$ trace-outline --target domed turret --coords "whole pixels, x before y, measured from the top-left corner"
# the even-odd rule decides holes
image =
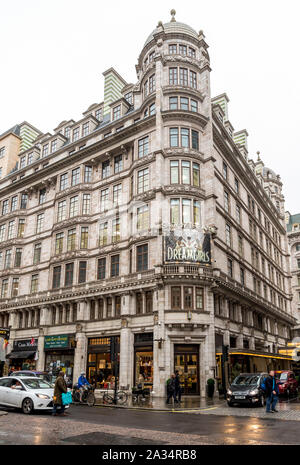
[[[161,28],[163,28],[165,34],[184,34],[192,37],[196,39],[199,39],[198,33],[190,26],[184,23],[178,22],[176,22],[175,17],[176,12],[175,10],[171,10],[171,12],[172,18],[170,22],[163,24],[159,21],[157,28],[151,32],[144,45],[144,47],[154,39],[154,34],[158,32],[160,32]]]

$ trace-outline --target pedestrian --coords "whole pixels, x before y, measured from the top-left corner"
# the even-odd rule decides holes
[[[171,376],[171,377],[167,382],[167,398],[166,403],[169,404],[170,397],[171,398],[173,398],[175,403],[175,376],[174,372]]]
[[[68,415],[64,412],[65,408],[65,405],[63,405],[62,400],[62,393],[67,393],[67,386],[64,377],[64,372],[60,371],[55,382],[53,400],[53,406],[52,415],[55,416],[59,415],[64,416]],[[60,413],[57,413],[57,407],[60,407]]]
[[[181,402],[181,386],[179,372],[177,369],[175,372],[175,402]],[[177,397],[178,395],[178,399],[177,401]]]
[[[268,376],[265,381],[266,391],[266,413],[272,413],[277,412],[279,411],[275,409],[278,399],[279,390],[275,377],[275,373],[274,371],[270,371]]]

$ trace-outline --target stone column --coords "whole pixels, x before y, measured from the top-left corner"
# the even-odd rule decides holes
[[[45,339],[44,335],[44,331],[42,328],[39,330],[38,345],[38,349],[37,347],[38,353],[38,359],[36,363],[36,369],[39,371],[44,371],[45,369],[45,360],[44,343],[44,339]]]
[[[112,302],[112,312],[111,316],[114,317],[115,317],[116,311],[116,300],[115,295],[113,295],[111,296]]]
[[[70,321],[69,321],[70,323],[73,322],[74,310],[74,303],[72,302],[70,302],[70,312],[69,317]]]
[[[133,344],[133,335],[130,328],[128,328],[128,322],[126,318],[123,318],[121,323],[120,340],[120,356],[119,379],[119,385],[126,387],[132,387],[133,383],[133,377],[132,375],[134,367],[133,366],[134,355]]]
[[[224,330],[223,340],[223,344],[226,345],[228,345],[229,347],[230,343],[230,334],[229,330]]]
[[[77,324],[76,327],[76,346],[74,359],[74,363],[73,380],[77,380],[79,376],[82,371],[86,371],[87,351],[87,339],[84,332],[83,333],[83,328],[81,324]]]
[[[200,393],[201,397],[206,397],[206,385],[207,379],[212,378],[214,379],[215,375],[216,359],[214,321],[214,303],[213,294],[209,288],[205,287],[204,290],[204,302],[206,302],[206,310],[210,312],[208,319],[208,324],[204,325],[205,333],[205,337],[204,341],[200,345]],[[215,385],[215,392],[217,388]]]
[[[154,367],[153,380],[153,387],[154,395],[164,397],[165,395],[165,384],[170,374],[170,359],[166,357],[170,356],[170,340],[166,341],[166,338],[164,322],[164,296],[165,288],[160,284],[154,292],[154,316],[153,349],[153,363]]]
[[[16,329],[17,327],[17,316],[18,316],[17,312],[14,311],[9,313],[9,321],[8,325],[12,328],[10,329]]]
[[[106,319],[107,317],[107,298],[105,297],[103,297],[103,319]]]
[[[85,320],[86,312],[86,301],[84,300],[80,300],[77,304],[77,320],[80,321]]]
[[[33,326],[35,326],[34,323],[35,317],[34,319],[35,310],[28,310],[28,328],[31,328],[32,326],[32,322],[33,324]]]
[[[66,323],[66,305],[64,302],[62,305],[63,308],[62,321],[63,324]]]
[[[255,350],[255,337],[253,336],[251,336],[249,342],[249,349],[254,350]]]
[[[40,312],[40,326],[44,326],[50,324],[50,321],[49,321],[51,314],[49,307],[44,306],[44,307],[41,308]]]
[[[95,300],[95,320],[98,320],[99,318],[99,300],[97,297]]]
[[[142,292],[142,313],[145,314],[146,312],[146,294],[143,290]]]
[[[58,325],[59,323],[59,305],[55,305],[56,312],[55,315],[55,325]]]
[[[243,335],[242,330],[241,332],[237,337],[237,348],[243,348]]]

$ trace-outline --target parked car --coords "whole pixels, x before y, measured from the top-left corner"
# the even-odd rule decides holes
[[[287,370],[283,370],[281,371],[275,371],[275,378],[276,378],[279,389],[279,394],[282,395],[287,395],[288,397],[293,394],[295,394],[294,395],[298,393],[298,382],[296,379],[294,372]]]
[[[18,377],[10,375],[12,376],[0,378],[0,403],[2,406],[18,408],[22,409],[23,413],[28,414],[32,413],[35,410],[52,410],[53,404],[53,395],[54,391],[52,386],[46,381],[40,378],[32,376],[28,377],[22,376]]]
[[[264,391],[260,388],[262,381],[269,375],[266,373],[242,373],[237,376],[227,391],[227,405],[232,406],[235,404],[240,404],[257,405],[263,407],[265,404],[265,395]]]
[[[21,370],[20,371],[16,371],[10,374],[10,376],[25,377],[36,377],[41,378],[49,383],[53,387],[54,387],[56,376],[44,371],[43,371]]]

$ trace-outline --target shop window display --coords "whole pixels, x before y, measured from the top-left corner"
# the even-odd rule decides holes
[[[88,360],[88,368],[87,373],[89,382],[95,384],[97,389],[113,389],[115,385],[115,380],[113,363],[111,361],[110,345],[111,339],[110,337],[102,337],[98,338],[89,339]],[[119,352],[118,354],[118,361],[119,359]],[[119,340],[117,342],[119,345]]]
[[[135,380],[136,384],[142,384],[143,388],[148,387],[152,390],[153,378],[153,351],[136,351],[135,356]]]

